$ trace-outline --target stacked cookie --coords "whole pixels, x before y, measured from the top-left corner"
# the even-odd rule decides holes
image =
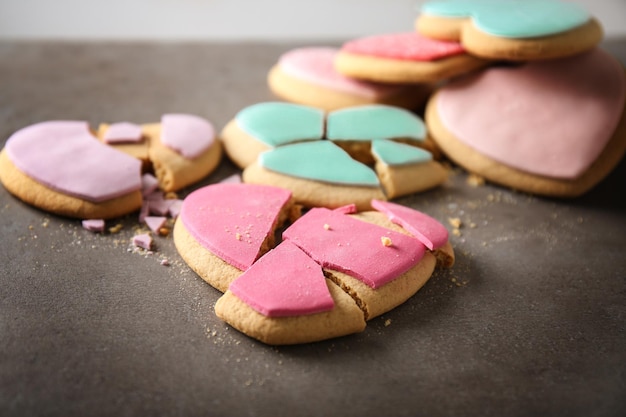
[[[490,68],[450,83],[440,89],[430,98],[426,112],[426,119],[432,137],[450,159],[467,169],[495,183],[534,194],[562,197],[576,197],[590,190],[613,170],[626,152],[626,120],[624,116],[626,85],[623,66],[613,57],[596,46],[602,40],[602,30],[598,22],[578,5],[557,1],[532,1],[523,2],[461,1],[426,2],[416,23],[417,30],[427,36],[458,40],[470,54],[497,61]]]
[[[564,197],[574,197],[587,192],[611,172],[621,159],[626,148],[626,129],[623,114],[626,91],[623,66],[615,59],[597,46],[604,36],[599,22],[578,5],[557,0],[504,1],[484,0],[444,0],[425,2],[411,32],[371,36],[352,40],[335,49],[304,48],[291,51],[281,57],[268,76],[269,86],[276,95],[289,101],[334,109],[348,102],[352,105],[367,87],[371,90],[366,102],[378,101],[411,109],[421,115],[420,100],[426,100],[425,120],[428,136],[447,157],[460,166],[494,183],[534,194]],[[421,93],[413,93],[414,101],[407,100],[410,89]]]
[[[416,22],[417,30],[427,36],[458,40],[469,53],[495,61],[488,69],[452,82],[441,88],[429,99],[425,118],[432,137],[448,157],[471,172],[478,174],[495,183],[534,194],[563,197],[576,197],[590,190],[612,171],[622,158],[626,149],[626,124],[624,116],[626,85],[623,67],[618,61],[597,46],[602,39],[602,29],[597,21],[577,5],[557,1],[501,2],[471,1],[426,2]]]

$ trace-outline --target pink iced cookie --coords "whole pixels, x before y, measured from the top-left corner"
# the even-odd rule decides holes
[[[343,44],[335,60],[335,67],[339,73],[354,78],[380,82],[397,83],[428,83],[442,80],[462,74],[486,65],[486,61],[467,55],[463,47],[458,42],[436,40],[424,37],[414,32],[377,35],[352,40]]]
[[[349,41],[342,46],[342,52],[346,52],[359,55],[364,55],[394,59],[414,61],[433,61],[465,53],[465,51],[460,43],[452,41],[440,41],[422,36],[413,32],[407,32],[372,36]]]
[[[401,226],[424,244],[428,249],[433,250],[443,247],[448,240],[448,231],[442,224],[433,218],[425,214],[418,211],[402,205],[379,200],[375,200],[371,203],[373,208],[383,213],[393,222]]]
[[[329,291],[321,266],[314,261],[296,246],[288,242],[283,242],[274,249],[264,255],[231,284],[229,288],[231,292],[265,316],[272,317],[280,317],[312,314],[330,310],[335,306]]]
[[[626,94],[626,81],[623,68],[616,59],[599,49],[570,58],[525,64],[517,67],[494,68],[450,84],[439,91],[429,104],[426,122],[433,137],[447,154],[460,165],[497,183],[540,194],[568,196],[579,195],[592,187],[613,169],[624,153],[626,138],[623,113]]]
[[[277,96],[294,103],[308,105],[329,111],[352,106],[379,103],[394,105],[407,108],[414,108],[424,102],[431,90],[425,86],[405,85],[393,85],[357,80],[338,73],[334,64],[339,49],[331,47],[304,47],[291,50],[281,55],[277,63],[270,71],[268,75],[268,84],[270,88]]]
[[[314,208],[288,228],[283,234],[282,238],[295,244],[324,267],[344,272],[359,279],[372,288],[377,288],[391,281],[416,265],[424,255],[425,247],[412,237],[355,219],[341,212],[322,208]]]
[[[140,161],[99,142],[90,132],[88,123],[81,121],[49,121],[32,125],[15,132],[8,140],[5,147],[6,154],[15,167],[34,180],[58,192],[96,203],[116,198],[141,189],[141,165]]]
[[[400,89],[394,86],[360,81],[349,78],[337,73],[334,67],[334,62],[338,49],[329,47],[312,47],[310,48],[301,48],[290,51],[281,56],[278,63],[281,70],[291,76],[320,86],[366,98],[376,98],[392,94]]]
[[[178,221],[182,221],[189,233],[205,248],[239,270],[244,270],[250,267],[259,256],[262,245],[269,234],[273,232],[282,209],[290,201],[291,195],[289,191],[275,187],[226,183],[219,183],[196,190],[185,198],[180,213]]]

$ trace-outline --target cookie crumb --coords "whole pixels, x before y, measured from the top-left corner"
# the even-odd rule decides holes
[[[163,259],[160,261],[160,265],[163,266],[170,266],[170,263],[168,259]]]
[[[387,247],[392,246],[392,242],[390,238],[385,236],[382,236],[381,238],[381,242],[383,246]]]
[[[118,233],[123,227],[124,226],[120,223],[119,223],[114,226],[110,227],[109,227],[108,231],[113,234]]]
[[[462,222],[460,218],[449,218],[448,221],[451,226],[457,229],[461,227],[462,226]]]
[[[132,242],[134,246],[148,250],[150,250],[152,245],[152,238],[149,234],[145,233],[147,234],[142,234],[136,235],[133,237]]]
[[[467,178],[467,184],[473,187],[477,187],[482,186],[485,184],[485,179],[482,177],[475,174],[470,174]]]
[[[236,233],[235,236],[236,240],[241,241],[242,239],[242,235],[240,233]]]
[[[392,320],[390,319],[386,319],[384,323],[384,326],[387,327],[391,324]]]
[[[331,229],[330,225],[326,223],[326,224],[323,225],[323,227],[325,230],[329,230]]]

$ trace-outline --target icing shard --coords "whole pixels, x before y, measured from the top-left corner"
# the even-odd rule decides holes
[[[378,200],[372,200],[372,207],[386,215],[392,222],[401,226],[407,231],[413,235],[429,249],[434,250],[443,246],[448,240],[448,231],[442,224],[435,219],[425,214],[411,208],[394,203]]]
[[[124,143],[137,143],[143,141],[141,126],[133,123],[126,122],[112,123],[106,131],[103,137],[104,142],[109,144]]]

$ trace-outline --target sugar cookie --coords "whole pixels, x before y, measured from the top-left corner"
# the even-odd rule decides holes
[[[591,189],[613,170],[626,151],[626,122],[625,111],[626,81],[623,67],[616,59],[599,48],[586,53],[564,59],[527,63],[519,66],[493,68],[449,84],[438,91],[429,102],[426,115],[429,132],[445,154],[461,166],[495,183],[531,193],[550,196],[575,197]]]
[[[181,256],[203,279],[223,293],[215,307],[216,314],[232,326],[253,338],[274,345],[312,342],[364,331],[367,321],[400,305],[413,295],[427,282],[436,266],[449,267],[454,264],[454,252],[448,240],[448,233],[444,226],[429,216],[404,206],[376,200],[370,204],[378,210],[358,213],[352,204],[337,209],[315,208],[300,217],[293,204],[290,192],[281,188],[237,183],[220,183],[197,189],[186,198],[174,229],[174,241]],[[274,240],[276,229],[288,218],[291,222],[278,239]]]
[[[244,109],[224,128],[220,136],[229,157],[244,170],[242,175],[244,182],[271,185],[289,189],[297,203],[307,207],[321,206],[335,208],[354,203],[361,210],[369,208],[372,199],[383,200],[426,190],[441,184],[447,179],[447,172],[429,153],[434,144],[427,139],[424,123],[418,116],[404,109],[383,105],[358,106],[332,111],[327,114],[316,108],[294,104],[269,102],[257,104]],[[417,156],[413,151],[405,154],[410,157],[398,163],[397,155],[404,151],[403,145],[423,148]],[[372,154],[372,142],[386,141],[376,148],[385,148],[376,155]]]
[[[221,142],[217,141],[212,127],[209,122],[196,116],[181,114],[164,115],[161,123],[141,126],[126,122],[109,125],[101,125],[97,133],[92,132],[86,121],[50,121],[38,123],[19,130],[10,137],[0,155],[0,179],[8,191],[25,202],[45,211],[65,216],[84,219],[110,219],[138,210],[142,205],[142,172],[153,168],[158,178],[158,186],[164,191],[174,191],[197,181],[215,169],[221,158],[222,152]]]
[[[498,59],[523,61],[560,58],[584,52],[593,48],[602,40],[603,32],[601,25],[581,6],[573,3],[556,0],[501,1],[497,0],[447,0],[443,1],[429,1],[422,5],[421,12],[416,21],[416,30],[423,35],[436,39],[452,41],[460,41],[464,48],[471,54],[488,59]]]
[[[353,40],[343,44],[335,60],[335,67],[338,72],[349,77],[383,83],[436,83],[486,66],[490,62],[467,54],[462,46],[458,42],[431,39],[414,32],[370,36]]]
[[[363,81],[350,78],[338,73],[335,69],[334,62],[339,48],[327,47],[303,47],[291,50],[281,55],[278,61],[269,71],[267,80],[270,90],[279,97],[290,102],[316,107],[328,111],[360,105],[373,104],[386,104],[411,109],[421,108],[432,91],[432,86],[428,84],[401,84],[393,85]]]

